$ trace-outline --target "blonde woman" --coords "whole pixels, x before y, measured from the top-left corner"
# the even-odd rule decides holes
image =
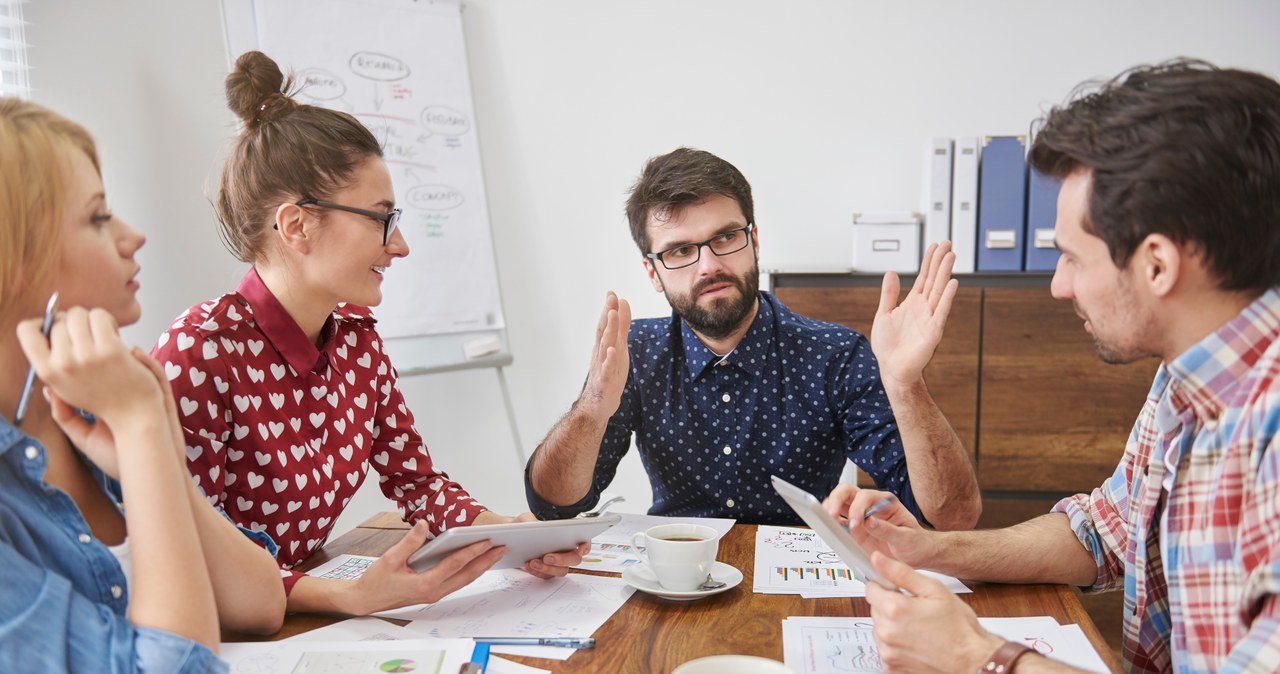
[[[94,142],[84,129],[41,106],[3,97],[0,106],[0,330],[7,337],[0,342],[0,564],[0,671],[206,672],[226,670],[216,656],[220,624],[235,630],[269,633],[280,628],[285,604],[272,555],[250,542],[208,505],[187,474],[172,396],[156,362],[122,342],[117,327],[138,321],[138,264],[133,258],[145,239],[108,209]],[[29,366],[38,376],[20,421],[17,417]],[[43,332],[46,303],[56,291],[60,308]]]

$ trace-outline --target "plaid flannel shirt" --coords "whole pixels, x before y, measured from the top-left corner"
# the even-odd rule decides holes
[[[1271,288],[1230,321],[1159,370],[1115,473],[1098,489],[1060,501],[1053,510],[1066,513],[1077,536],[1095,558],[1099,571],[1093,591],[1125,586],[1124,663],[1127,670],[1137,672],[1274,672],[1280,670],[1280,454],[1275,447],[1280,415],[1280,289]],[[1176,458],[1171,490],[1165,491],[1166,451]]]

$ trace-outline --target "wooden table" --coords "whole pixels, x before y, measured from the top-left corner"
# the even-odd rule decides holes
[[[669,601],[638,591],[594,634],[598,646],[575,653],[566,661],[504,656],[558,673],[592,672],[665,674],[689,659],[716,654],[747,654],[783,660],[781,622],[787,616],[870,616],[869,605],[861,598],[804,599],[797,595],[766,595],[752,593],[756,526],[738,524],[722,539],[717,560],[735,566],[745,575],[742,583],[729,591],[693,602]],[[1120,671],[1119,662],[1103,640],[1071,587],[1056,585],[1012,585],[969,583],[974,593],[958,595],[981,616],[1052,616],[1061,623],[1077,623],[1113,671]],[[403,535],[405,527],[393,512],[376,516],[328,544],[298,568],[312,568],[342,553],[378,556]],[[287,617],[282,631],[266,639],[281,639],[340,621],[341,617],[293,614]],[[224,641],[255,640],[248,636],[224,633]]]

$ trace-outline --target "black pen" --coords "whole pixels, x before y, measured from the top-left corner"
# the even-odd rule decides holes
[[[33,366],[29,366],[14,418],[14,426],[20,426],[26,414],[30,398],[34,390],[36,374]],[[41,331],[47,342],[50,335],[53,322],[57,307],[58,294],[56,290],[50,297],[44,314]]]

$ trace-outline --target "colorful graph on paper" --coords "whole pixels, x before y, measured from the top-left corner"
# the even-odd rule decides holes
[[[759,593],[795,594],[828,593],[862,594],[866,586],[812,530],[762,525],[757,528],[754,590]]]

